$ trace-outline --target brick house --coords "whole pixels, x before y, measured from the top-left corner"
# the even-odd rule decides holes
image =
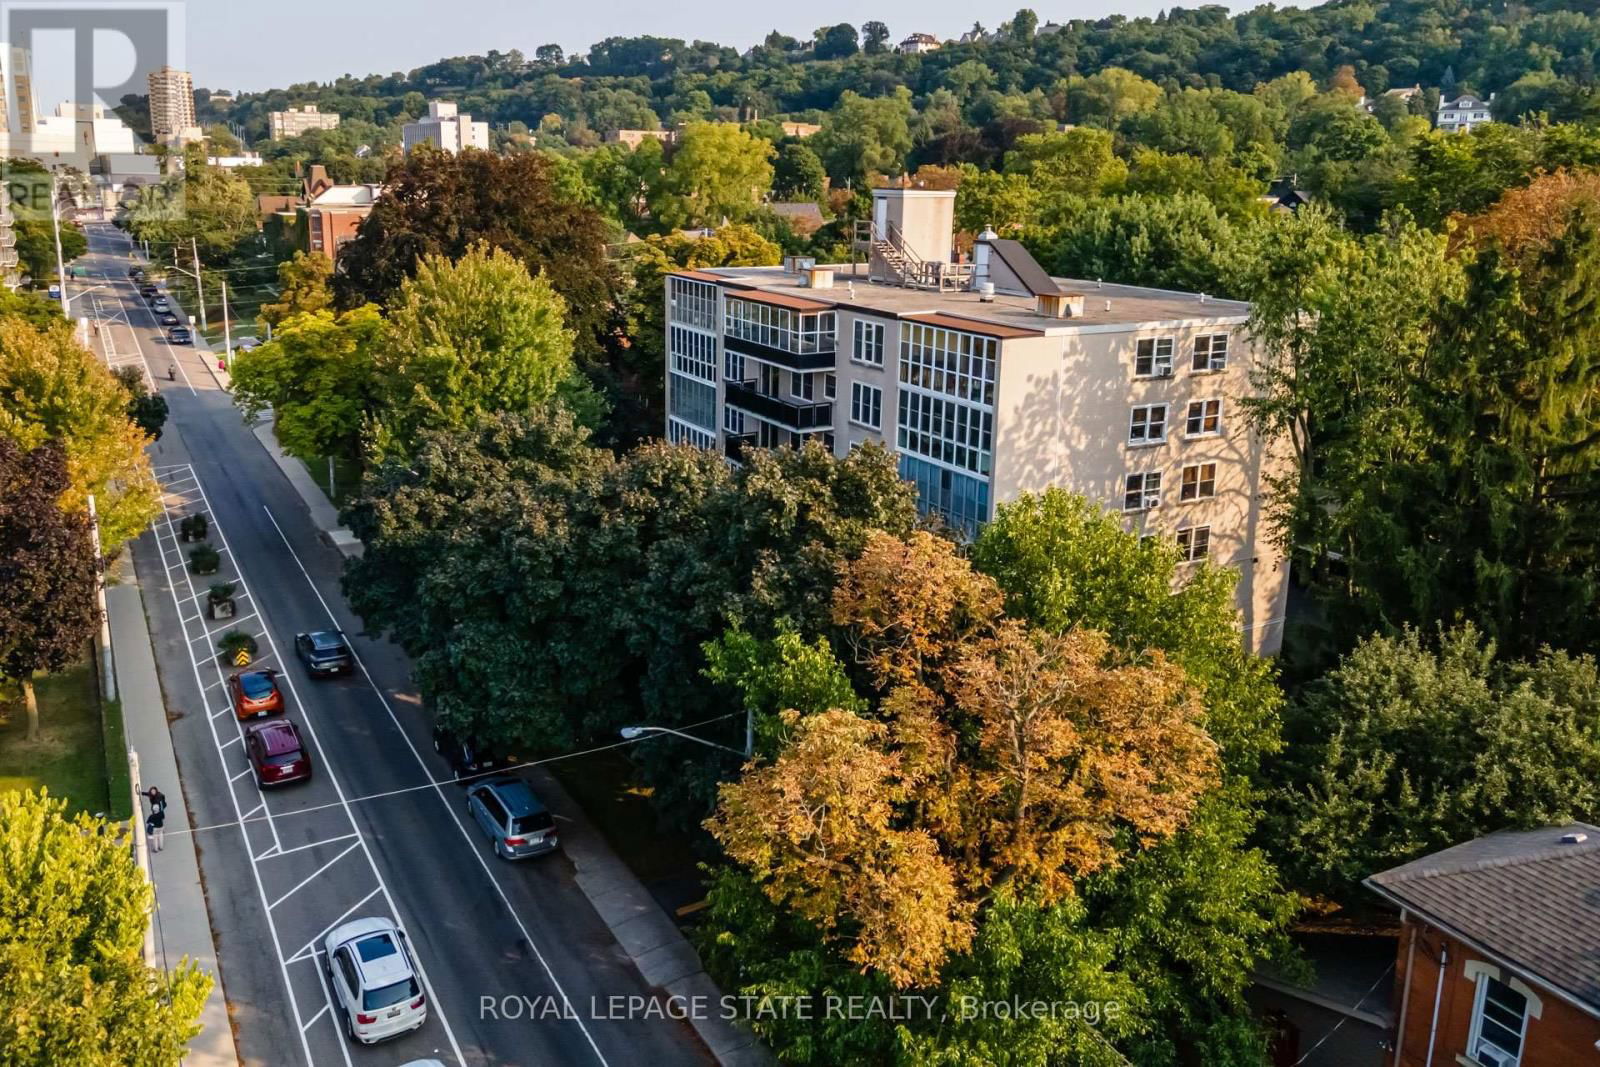
[[[1402,911],[1402,928],[1396,957],[1394,1002],[1398,1007],[1390,1064],[1399,1067],[1569,1067],[1600,1063],[1600,828],[1578,822],[1567,826],[1491,834],[1367,878],[1366,886]]]

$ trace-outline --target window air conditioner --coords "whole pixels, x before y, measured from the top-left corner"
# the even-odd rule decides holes
[[[1487,1067],[1516,1067],[1516,1057],[1488,1045],[1480,1045],[1473,1057]]]
[[[1157,508],[1160,502],[1160,494],[1147,494],[1144,498],[1143,505],[1146,510]]]
[[[1169,378],[1173,376],[1174,371],[1172,366],[1168,365],[1166,366],[1158,367],[1155,372],[1155,376],[1159,378]]]

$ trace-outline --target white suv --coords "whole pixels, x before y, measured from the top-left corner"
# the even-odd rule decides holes
[[[390,919],[376,917],[359,919],[337,926],[324,940],[324,965],[336,1010],[343,1016],[348,1037],[366,1045],[420,1028],[426,1020],[427,1008],[417,969],[404,934]]]

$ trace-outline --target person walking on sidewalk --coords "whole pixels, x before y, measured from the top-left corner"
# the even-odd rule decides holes
[[[146,828],[150,851],[155,852],[163,851],[164,845],[164,825],[167,802],[163,793],[157,788],[152,786],[145,794],[150,803],[151,810],[146,822]]]

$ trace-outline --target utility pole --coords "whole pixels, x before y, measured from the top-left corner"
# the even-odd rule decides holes
[[[233,356],[231,344],[231,336],[226,283],[225,278],[221,283],[221,294],[225,350],[225,359],[227,371],[231,374]]]
[[[197,287],[197,293],[202,331],[206,330],[207,326],[203,287],[201,264],[198,254],[196,238],[191,237],[191,249],[193,257]]]
[[[94,495],[89,493],[87,501],[88,512],[91,524],[91,541],[96,571],[96,601],[100,622],[99,638],[102,676],[102,690],[111,701],[118,698],[105,591],[105,568],[101,552],[98,520]]]
[[[51,179],[50,204],[58,271],[58,294],[63,316],[70,319],[66,287],[67,282],[60,235],[57,178],[52,170]]]

